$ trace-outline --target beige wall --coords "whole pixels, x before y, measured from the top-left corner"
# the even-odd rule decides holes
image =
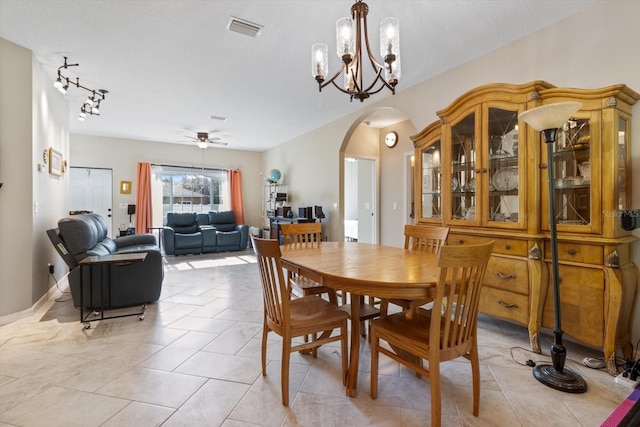
[[[0,136],[0,182],[4,183],[0,195],[0,324],[30,313],[30,309],[42,302],[53,283],[48,277],[47,263],[52,262],[56,267],[56,277],[62,277],[64,273],[63,265],[46,236],[46,230],[52,227],[67,208],[68,190],[68,174],[60,177],[49,174],[46,169],[39,170],[38,165],[43,165],[43,152],[50,147],[62,153],[64,159],[68,158],[68,108],[63,96],[53,88],[51,79],[44,72],[30,51],[0,38]]]
[[[243,195],[245,206],[245,223],[259,228],[261,219],[260,215],[261,207],[261,153],[223,149],[212,147],[203,150],[194,145],[159,143],[145,141],[72,134],[71,141],[70,165],[76,167],[88,167],[113,169],[113,220],[114,230],[122,223],[129,223],[129,217],[126,213],[126,209],[119,209],[120,203],[135,204],[137,162],[148,162],[154,164],[162,164],[191,167],[201,167],[231,169],[241,169],[243,178]],[[120,194],[119,189],[121,180],[131,181],[133,186],[131,194]]]

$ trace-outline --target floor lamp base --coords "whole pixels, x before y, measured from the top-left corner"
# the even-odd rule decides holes
[[[564,367],[562,371],[558,371],[551,365],[536,365],[533,370],[533,374],[536,379],[542,383],[557,390],[570,393],[584,393],[587,389],[587,385],[584,379],[577,373]]]

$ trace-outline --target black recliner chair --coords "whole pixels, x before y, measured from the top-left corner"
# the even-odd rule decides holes
[[[109,274],[110,282],[101,287],[104,276],[99,265],[92,265],[90,275],[86,269],[84,277],[90,277],[93,282],[93,289],[103,289],[102,300],[99,291],[89,292],[89,284],[85,278],[83,291],[83,307],[92,309],[102,307],[107,309],[147,304],[159,300],[164,273],[161,254],[155,238],[152,234],[129,235],[112,239],[107,236],[107,226],[101,215],[89,213],[76,215],[59,220],[58,228],[47,230],[47,234],[57,251],[69,267],[70,272],[68,278],[75,308],[80,306],[80,274],[79,261],[89,256],[100,256],[115,254],[147,252],[147,256],[143,262],[124,264],[111,264]]]

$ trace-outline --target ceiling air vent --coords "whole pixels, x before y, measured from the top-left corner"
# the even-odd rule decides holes
[[[235,17],[231,16],[227,24],[226,28],[231,31],[246,35],[251,37],[255,37],[259,35],[263,27],[263,26],[258,24]]]

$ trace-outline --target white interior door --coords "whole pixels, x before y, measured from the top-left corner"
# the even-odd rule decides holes
[[[70,181],[71,187],[70,196],[70,211],[75,211],[84,210],[99,214],[104,218],[108,228],[108,236],[113,237],[112,228],[112,169],[107,169],[70,167]]]
[[[358,166],[357,170],[358,182],[358,194],[357,198],[358,202],[357,212],[358,226],[358,242],[369,243],[377,243],[377,216],[375,160],[358,158],[357,161]]]

